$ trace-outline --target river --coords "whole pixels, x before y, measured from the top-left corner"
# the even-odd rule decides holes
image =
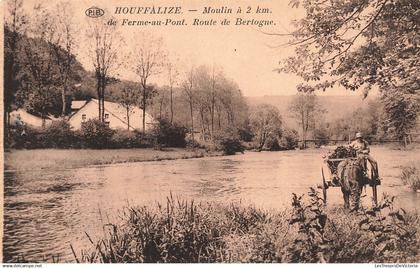
[[[270,152],[257,153],[253,152],[232,156],[177,160],[120,164],[73,169],[59,169],[24,172],[5,172],[5,180],[3,257],[5,262],[14,262],[20,256],[30,261],[52,261],[52,255],[58,255],[61,262],[74,261],[70,248],[71,243],[75,249],[86,248],[89,244],[85,231],[91,235],[94,240],[101,236],[103,223],[117,221],[120,209],[128,205],[153,205],[157,202],[162,202],[170,194],[183,198],[205,201],[230,202],[240,202],[267,209],[282,209],[289,206],[292,193],[303,194],[307,192],[308,188],[321,182],[322,155],[328,150],[324,148],[300,151]],[[378,161],[383,184],[379,187],[379,197],[384,192],[396,196],[396,204],[410,210],[416,210],[420,204],[420,196],[402,184],[399,178],[400,166],[419,160],[418,151],[406,151],[392,150],[381,147],[373,147],[371,155]],[[330,206],[337,206],[343,203],[339,188],[328,189],[328,202]],[[369,203],[370,189],[368,189],[363,203]]]

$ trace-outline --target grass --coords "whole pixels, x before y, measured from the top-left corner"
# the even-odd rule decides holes
[[[420,164],[418,163],[412,163],[410,164],[401,168],[401,173],[400,177],[404,184],[409,186],[413,191],[420,191]]]
[[[5,170],[17,170],[22,171],[46,169],[60,169],[84,167],[94,165],[99,165],[120,163],[133,162],[154,161],[180,159],[195,158],[220,155],[222,153],[216,152],[207,152],[202,149],[194,149],[194,150],[178,148],[170,148],[163,150],[148,149],[106,149],[102,150],[88,149],[46,149],[24,150],[13,150],[9,152],[5,152]]]
[[[169,197],[165,205],[159,204],[155,207],[127,207],[121,215],[123,220],[120,224],[108,224],[104,226],[105,232],[103,238],[95,242],[87,235],[92,245],[91,249],[77,251],[72,248],[76,262],[129,263],[203,263],[226,262],[327,262],[332,263],[353,262],[418,262],[420,258],[419,252],[420,242],[418,235],[420,221],[418,215],[394,209],[393,198],[385,197],[377,208],[363,210],[357,213],[351,213],[341,209],[326,209],[316,191],[311,188],[307,199],[294,195],[291,209],[278,212],[261,210],[251,206],[244,207],[239,204],[198,203]]]

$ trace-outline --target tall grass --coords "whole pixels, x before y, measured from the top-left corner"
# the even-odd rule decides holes
[[[154,208],[140,207],[126,207],[122,216],[124,222],[118,225],[108,224],[103,238],[95,242],[91,240],[92,248],[74,254],[78,262],[130,263],[145,262],[195,263],[218,262],[418,262],[420,243],[417,233],[420,225],[418,216],[394,209],[392,198],[385,197],[377,208],[363,210],[357,213],[350,213],[341,209],[326,209],[315,191],[311,189],[306,198],[293,195],[292,209],[279,212],[264,211],[251,206],[246,207],[236,204],[224,205],[212,203],[199,203],[168,197],[166,205],[158,205]]]
[[[404,184],[409,186],[413,191],[420,191],[420,164],[416,163],[415,163],[410,164],[410,165],[402,167],[400,177]]]

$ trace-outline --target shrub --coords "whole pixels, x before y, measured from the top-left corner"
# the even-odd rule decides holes
[[[223,151],[225,155],[233,155],[237,152],[239,152],[243,153],[244,151],[244,147],[241,142],[239,138],[239,133],[238,135],[237,130],[232,128],[233,129],[227,129],[224,131],[218,132],[214,134],[214,143],[217,151]]]
[[[40,138],[44,141],[43,144],[46,147],[51,148],[62,148],[77,147],[79,142],[77,137],[74,131],[73,132],[70,125],[67,121],[61,120],[57,121],[54,121],[44,129],[42,133],[40,134]]]
[[[172,124],[168,121],[164,119],[160,119],[158,124],[154,128],[151,134],[155,137],[157,144],[169,147],[186,147],[186,136],[187,130],[185,127],[177,126],[176,124]]]
[[[244,152],[244,148],[238,138],[224,137],[225,138],[220,138],[218,141],[218,149],[224,152],[224,154],[229,155],[233,155],[237,152],[241,152],[242,153]]]
[[[293,129],[289,129],[287,128],[283,130],[282,135],[280,139],[279,146],[281,150],[292,150],[298,147],[299,136],[297,131]]]
[[[407,166],[403,167],[402,168],[400,177],[404,184],[409,186],[413,191],[419,191],[420,189],[420,165],[417,164],[417,165],[413,163]]]
[[[328,132],[326,128],[318,128],[314,130],[314,134],[315,144],[318,148],[319,147],[323,145],[327,145],[329,141],[329,136]]]
[[[91,119],[83,123],[81,129],[80,134],[84,144],[86,147],[95,148],[106,148],[111,147],[111,138],[114,132],[107,124],[96,119]]]
[[[131,131],[124,129],[118,129],[116,130],[115,130],[111,138],[111,143],[113,148],[140,148],[151,147],[152,145],[149,135],[142,136],[144,135],[140,132],[136,131]]]

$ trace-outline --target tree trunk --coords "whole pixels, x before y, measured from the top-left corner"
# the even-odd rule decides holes
[[[144,83],[143,86],[143,108],[142,121],[143,135],[145,132],[145,126],[146,122],[145,124],[146,110],[146,83]]]
[[[127,129],[130,130],[130,123],[129,110],[131,108],[127,106],[126,110],[127,124]]]
[[[190,97],[190,107],[191,123],[191,131],[192,139],[194,142],[194,127],[193,112],[193,107],[192,100]]]
[[[170,91],[170,107],[171,113],[170,122],[172,125],[173,121],[173,113],[174,115],[173,106],[173,88],[171,84]]]
[[[62,99],[62,116],[63,118],[66,114],[66,91],[65,87],[63,87],[61,93],[62,97],[61,95]]]

